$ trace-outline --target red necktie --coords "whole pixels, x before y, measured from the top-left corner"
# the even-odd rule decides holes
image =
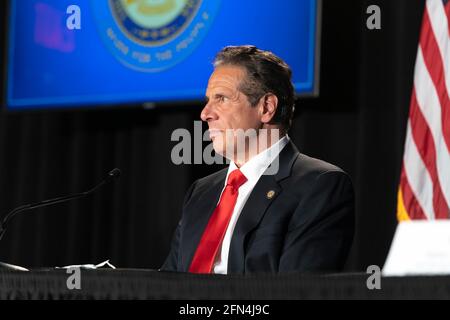
[[[247,181],[247,179],[238,168],[229,174],[226,186],[221,196],[219,203],[211,216],[195,253],[188,272],[195,273],[210,273],[212,269],[219,247],[221,244],[226,231],[235,206],[238,195],[238,188]]]

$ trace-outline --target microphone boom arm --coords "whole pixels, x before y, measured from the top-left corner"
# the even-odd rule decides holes
[[[116,168],[109,172],[107,177],[93,188],[85,192],[83,192],[66,196],[50,199],[39,202],[34,203],[20,206],[16,208],[7,214],[0,225],[0,240],[1,240],[6,230],[6,228],[10,220],[16,215],[21,212],[47,206],[80,198],[84,197],[92,193],[99,188],[113,179],[120,177],[120,169]]]

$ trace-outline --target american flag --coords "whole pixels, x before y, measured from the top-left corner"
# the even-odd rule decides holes
[[[398,193],[397,216],[400,221],[414,219],[446,219],[450,218],[450,86],[450,0],[427,0],[423,17],[422,26],[415,67],[414,84],[411,98],[402,168]]]

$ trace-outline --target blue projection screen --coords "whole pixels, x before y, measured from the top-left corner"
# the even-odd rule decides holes
[[[297,95],[316,95],[318,90],[318,33],[320,0],[109,0],[29,0],[25,1],[10,1],[6,98],[7,110],[47,108],[87,107],[109,105],[203,100],[214,57],[221,48],[228,45],[253,44],[260,48],[272,51],[281,57],[291,66]]]

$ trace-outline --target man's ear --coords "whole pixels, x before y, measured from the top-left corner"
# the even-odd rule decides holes
[[[261,122],[264,123],[270,123],[270,122],[273,118],[274,117],[278,107],[278,100],[277,96],[271,93],[269,93],[265,95],[261,98],[262,107],[261,105],[262,110],[261,115]]]

